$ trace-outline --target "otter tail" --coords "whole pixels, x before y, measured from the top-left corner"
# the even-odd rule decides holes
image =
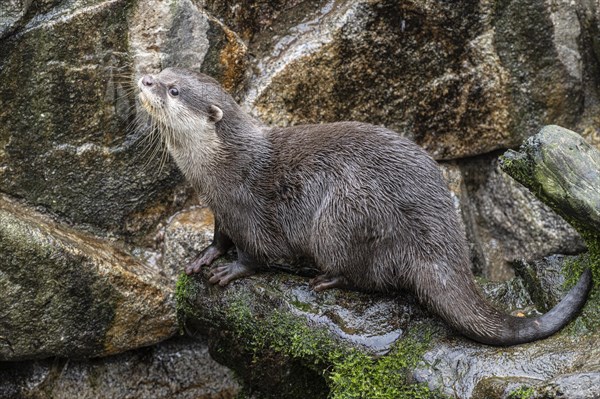
[[[426,283],[437,285],[439,289],[434,291],[426,291],[441,293],[435,297],[429,297],[426,292],[418,292],[420,299],[428,306],[432,308],[449,324],[455,329],[473,340],[490,345],[507,346],[525,343],[545,338],[557,332],[574,319],[586,301],[592,286],[592,275],[588,268],[582,274],[578,282],[556,306],[544,315],[534,318],[513,317],[497,310],[486,301],[471,278],[470,273],[464,277],[445,275]]]

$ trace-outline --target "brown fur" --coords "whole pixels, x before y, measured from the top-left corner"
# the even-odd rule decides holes
[[[422,302],[458,331],[480,342],[499,345],[509,345],[543,338],[558,330],[572,318],[585,301],[591,285],[589,271],[585,273],[577,287],[550,313],[538,319],[514,318],[497,311],[485,301],[474,283],[469,263],[468,248],[448,190],[435,161],[416,144],[385,128],[357,122],[347,122],[279,128],[267,127],[245,114],[212,78],[182,69],[168,69],[140,86],[146,109],[164,125],[163,132],[172,155],[182,171],[214,212],[216,218],[215,241],[186,269],[190,274],[209,264],[234,244],[241,259],[234,263],[214,270],[211,282],[223,285],[282,259],[292,263],[300,259],[309,259],[324,273],[312,282],[316,290],[345,286],[367,291],[389,292],[404,289],[412,290]],[[169,87],[176,87],[180,94],[170,98]],[[190,115],[177,113],[175,109],[185,109]]]

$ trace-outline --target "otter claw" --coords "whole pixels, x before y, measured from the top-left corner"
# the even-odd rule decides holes
[[[326,274],[322,274],[317,276],[309,281],[309,285],[313,290],[318,292],[333,288],[348,288],[349,286],[348,280],[342,276],[331,276]]]
[[[217,284],[221,286],[225,286],[234,280],[254,274],[255,270],[238,262],[233,262],[213,268],[211,271],[212,275],[209,279],[209,282],[213,284]]]

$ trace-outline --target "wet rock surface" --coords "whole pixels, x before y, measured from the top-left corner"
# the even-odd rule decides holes
[[[487,155],[467,160],[444,162],[440,163],[443,174],[452,194],[457,212],[460,217],[469,242],[473,272],[493,281],[507,280],[514,276],[513,262],[523,260],[532,261],[554,254],[573,254],[585,251],[586,247],[578,232],[546,205],[538,199],[525,187],[517,182],[499,168],[497,155]]]
[[[384,296],[336,290],[320,293],[309,291],[306,279],[279,272],[264,273],[231,283],[226,289],[207,284],[208,270],[200,276],[180,280],[179,305],[187,332],[210,336],[213,357],[239,372],[249,386],[267,397],[304,397],[291,388],[281,393],[281,386],[307,390],[306,379],[313,382],[312,388],[319,387],[322,391],[311,391],[311,397],[325,397],[332,386],[331,375],[339,367],[326,354],[350,347],[385,359],[388,352],[405,339],[409,330],[419,326],[433,332],[425,341],[427,349],[420,355],[421,361],[412,368],[393,372],[413,376],[408,380],[426,387],[431,398],[440,393],[456,398],[489,397],[491,390],[509,393],[524,386],[540,394],[551,389],[561,389],[565,392],[589,392],[592,398],[599,391],[589,382],[600,370],[597,360],[600,337],[575,324],[567,330],[545,340],[509,348],[499,348],[478,344],[455,334],[417,305],[411,295]],[[486,295],[508,313],[538,315],[519,277],[507,282],[484,285]],[[323,375],[313,369],[315,365],[328,371]],[[319,351],[311,347],[317,341]],[[275,385],[261,383],[267,379]]]
[[[34,14],[21,29],[0,42],[0,70],[0,94],[3,104],[0,119],[0,190],[11,195],[45,207],[77,223],[97,226],[114,232],[128,230],[128,224],[135,224],[137,214],[144,213],[143,225],[147,228],[165,211],[164,204],[181,177],[173,167],[167,168],[161,174],[142,168],[141,147],[135,145],[136,139],[127,128],[133,117],[130,111],[135,103],[118,74],[128,72],[130,64],[127,47],[127,1],[85,1],[47,2],[33,9]]]
[[[212,242],[214,221],[214,217],[211,211],[206,207],[201,207],[197,206],[185,209],[172,216],[164,228],[164,240],[161,246],[162,266],[164,271],[168,273],[174,284],[186,265],[190,262],[205,248]]]
[[[263,119],[276,124],[316,123],[343,120],[358,120],[384,125],[414,139],[440,160],[469,156],[517,145],[545,123],[556,123],[594,133],[598,94],[597,64],[593,33],[598,31],[597,8],[585,2],[551,5],[534,1],[494,3],[408,2],[383,1],[327,2],[297,23],[291,21],[287,31],[278,28],[270,40],[260,41],[262,46],[271,44],[266,56],[260,57],[244,104]],[[285,17],[275,14],[274,25]],[[226,19],[236,21],[234,16],[227,14]],[[289,6],[289,11],[293,16],[295,7]]]
[[[261,397],[285,398],[304,397],[326,397],[328,391],[327,380],[323,374],[323,368],[328,366],[327,360],[335,351],[357,350],[371,355],[384,355],[392,349],[396,340],[402,337],[409,324],[427,318],[410,297],[388,297],[335,290],[318,294],[309,289],[307,278],[280,272],[265,273],[232,283],[226,288],[215,286],[207,282],[209,271],[205,270],[201,276],[184,277],[179,281],[178,298],[179,312],[188,334],[208,336],[213,357],[238,373],[249,387]]]
[[[498,171],[493,151],[515,146],[545,123],[558,123],[581,133],[593,146],[599,143],[600,88],[600,7],[593,1],[416,2],[370,1],[243,1],[6,0],[0,10],[0,359],[0,366],[0,396],[59,397],[109,397],[130,390],[133,395],[163,397],[231,397],[239,388],[208,358],[204,344],[183,341],[92,361],[72,359],[108,355],[165,340],[177,332],[173,293],[180,270],[210,241],[212,217],[206,209],[196,207],[193,193],[164,153],[149,146],[148,130],[130,128],[138,114],[133,89],[140,75],[170,66],[189,67],[215,76],[252,114],[279,125],[352,119],[384,125],[416,140],[440,160],[451,160],[443,165],[470,240],[475,271],[497,280],[513,275],[506,264],[522,257],[515,280],[483,286],[488,295],[507,312],[533,315],[554,305],[583,267],[598,263],[597,236],[584,232],[591,253],[581,258],[540,258],[555,252],[574,253],[584,249],[576,234],[523,189]],[[251,392],[270,392],[271,397],[342,397],[361,384],[395,398],[408,393],[396,383],[421,382],[411,396],[434,397],[438,391],[457,397],[515,397],[515,392],[532,397],[593,397],[598,395],[597,335],[600,318],[596,299],[567,331],[540,344],[505,350],[482,347],[457,337],[415,304],[411,296],[386,297],[338,291],[316,295],[306,288],[306,278],[277,273],[257,276],[221,291],[195,278],[189,286],[207,290],[194,295],[199,314],[183,308],[191,335],[206,332],[213,357],[235,369]],[[16,363],[11,360],[56,356],[71,358]],[[243,334],[239,322],[246,320],[258,335]],[[139,377],[147,367],[158,374]],[[317,341],[303,338],[317,330]],[[320,353],[311,342],[330,349]],[[351,356],[335,357],[352,349]],[[576,219],[585,224],[594,217]]]
[[[579,134],[559,126],[553,125],[544,127],[538,134],[528,139],[526,143],[517,151],[508,150],[501,159],[503,169],[517,180],[527,187],[541,199],[552,206],[554,210],[581,230],[588,230],[589,234],[595,236],[600,229],[600,193],[597,188],[600,184],[600,151],[583,139]]]
[[[195,2],[188,0],[170,0],[166,1],[150,0],[152,1],[137,2],[133,9],[129,22],[130,49],[135,75],[138,79],[144,74],[157,73],[164,68],[171,66],[190,68],[210,75],[219,80],[224,87],[231,92],[235,92],[243,88],[245,75],[248,65],[248,56],[246,46],[237,34],[219,20],[207,12]]]
[[[472,222],[466,223],[468,239],[472,246],[471,250],[474,266],[480,274],[492,280],[502,280],[510,278],[514,273],[510,263],[517,260],[525,259],[531,261],[554,254],[572,254],[585,251],[585,245],[578,232],[526,188],[501,170],[498,164],[497,155],[480,157],[461,164],[461,171],[466,192],[463,196],[461,205],[463,217]]]
[[[230,90],[240,89],[246,68],[245,46],[232,31],[190,1],[140,2],[134,4],[124,1],[77,0],[68,2],[44,2],[27,9],[28,2],[13,5],[17,14],[29,13],[23,22],[14,26],[15,31],[0,42],[0,52],[7,55],[0,59],[0,92],[3,102],[0,119],[0,190],[36,205],[41,205],[77,224],[128,236],[145,234],[187,200],[178,196],[183,179],[165,153],[148,149],[147,130],[135,130],[136,103],[133,91],[140,76],[172,65],[197,69],[215,76]]]
[[[153,269],[107,241],[59,225],[47,217],[33,212],[0,196],[0,310],[0,361],[42,358],[53,356],[80,358],[108,355],[159,342],[172,336],[177,332],[173,288],[157,269]]]
[[[13,32],[22,21],[32,2],[31,0],[24,1],[20,0],[7,0],[3,5],[2,14],[0,17],[0,40]]]
[[[598,228],[600,219],[599,192],[597,188],[600,183],[600,151],[575,132],[555,125],[545,127],[525,142],[518,151],[509,150],[501,158],[501,167],[564,218],[577,229],[586,242],[588,249],[587,253],[565,264],[569,283],[574,281],[574,275],[586,269],[590,269],[596,282],[600,279],[600,236]],[[579,319],[592,331],[597,331],[600,325],[600,291],[593,289],[583,314]]]
[[[537,343],[509,348],[498,349],[468,343],[446,342],[438,343],[424,355],[424,367],[415,371],[416,381],[424,381],[432,388],[438,388],[450,397],[469,398],[509,397],[510,393],[524,386],[533,394],[527,397],[544,397],[541,392],[548,392],[557,385],[555,381],[570,380],[573,384],[569,386],[563,385],[565,397],[578,397],[569,395],[589,389],[584,398],[592,398],[600,394],[600,387],[590,388],[589,377],[598,373],[598,365],[593,356],[598,357],[599,336],[573,338],[564,336],[551,338]],[[495,379],[494,389],[490,390],[490,379]],[[534,391],[540,395],[535,396]]]
[[[521,277],[528,288],[529,292],[535,293],[533,299],[539,309],[547,311],[559,301],[563,297],[567,290],[565,288],[565,276],[561,273],[566,263],[575,263],[578,257],[572,257],[561,255],[554,255],[542,259],[529,262],[522,260],[513,263],[513,265]]]
[[[26,398],[54,398],[58,399],[77,398],[116,398],[131,399],[135,398],[194,399],[223,399],[234,398],[240,390],[239,385],[234,381],[232,372],[211,359],[205,342],[183,338],[177,338],[154,346],[124,353],[119,355],[86,361],[71,360],[56,358],[26,363],[20,362],[0,363],[0,397],[7,399]]]
[[[317,293],[308,288],[308,278],[298,277],[282,272],[265,273],[249,280],[236,283],[225,289],[208,283],[206,277],[210,273],[206,269],[202,278],[191,277],[190,280],[199,296],[187,299],[193,301],[192,307],[199,312],[205,311],[209,313],[218,311],[220,307],[232,307],[238,301],[243,301],[244,305],[252,309],[256,319],[262,319],[274,309],[295,315],[308,324],[317,327],[324,326],[334,334],[352,345],[359,346],[374,354],[383,354],[389,351],[395,340],[400,337],[408,325],[410,318],[406,315],[414,312],[415,303],[410,298],[395,300],[391,298],[384,299],[380,296],[351,292],[347,292],[342,295],[333,292]],[[215,319],[215,326],[208,325],[203,328],[215,328],[220,320]],[[193,326],[193,319],[200,316],[196,314],[191,320]]]

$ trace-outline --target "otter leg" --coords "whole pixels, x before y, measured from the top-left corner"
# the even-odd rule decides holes
[[[209,282],[213,284],[217,284],[221,286],[225,286],[234,280],[255,274],[255,273],[262,268],[246,254],[242,251],[238,249],[238,260],[234,262],[221,265],[211,269],[212,276],[209,278]]]
[[[318,292],[333,288],[352,288],[349,282],[343,275],[331,275],[326,273],[317,276],[309,281],[309,286],[314,290]]]
[[[203,266],[208,266],[216,259],[227,252],[227,250],[233,246],[233,242],[231,240],[225,233],[220,230],[220,226],[217,218],[215,218],[214,234],[212,243],[207,247],[192,261],[185,267],[186,274],[198,273]]]

